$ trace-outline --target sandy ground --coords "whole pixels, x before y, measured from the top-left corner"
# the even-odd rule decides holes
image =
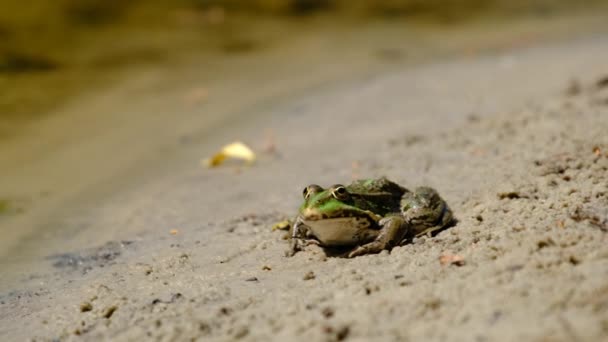
[[[171,170],[120,192],[104,194],[104,201],[86,204],[70,223],[79,230],[126,230],[126,239],[98,240],[95,247],[47,257],[54,270],[29,273],[27,277],[0,294],[0,334],[4,340],[42,339],[85,340],[350,340],[467,340],[599,341],[608,338],[608,185],[608,86],[601,80],[607,75],[608,39],[603,35],[568,42],[426,65],[368,77],[261,109],[266,113],[254,121],[245,120],[207,139],[185,138]],[[431,238],[422,238],[388,252],[351,259],[327,257],[321,249],[313,247],[290,258],[283,257],[287,246],[282,233],[269,230],[272,223],[294,214],[303,187],[312,182],[325,185],[384,175],[410,188],[424,184],[437,188],[453,209],[459,223]],[[261,152],[259,162],[251,168],[234,165],[208,171],[197,165],[198,157],[211,154],[228,136],[249,142],[260,151],[273,144],[275,153]],[[447,255],[462,258],[461,262],[444,264]]]
[[[261,151],[282,128],[282,124],[267,124],[271,117],[279,117],[290,110],[277,110],[280,106],[305,107],[307,98],[344,88],[421,64],[456,58],[466,59],[481,55],[503,54],[512,49],[605,32],[607,20],[601,11],[566,15],[531,15],[518,18],[486,17],[468,22],[435,24],[405,20],[359,20],[330,16],[313,17],[300,20],[262,20],[251,23],[251,30],[236,35],[253,44],[252,50],[224,52],[202,47],[187,54],[178,48],[173,59],[154,65],[135,65],[128,69],[105,69],[108,76],[123,80],[107,87],[88,85],[61,107],[38,114],[40,119],[24,127],[6,117],[1,124],[11,128],[12,136],[0,142],[0,236],[0,268],[4,276],[0,278],[0,292],[22,284],[18,280],[33,273],[48,271],[49,263],[40,261],[49,255],[98,246],[101,241],[116,241],[155,229],[157,225],[145,226],[115,224],[97,225],[97,212],[116,199],[158,182],[177,170],[198,167],[198,160],[234,139],[244,139]],[[226,218],[215,211],[208,211],[209,219]],[[123,202],[121,210],[131,211],[130,203]],[[254,129],[258,134],[243,134]]]

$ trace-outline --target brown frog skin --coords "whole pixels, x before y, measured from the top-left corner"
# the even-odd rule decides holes
[[[324,247],[351,246],[352,250],[348,254],[348,258],[371,253],[377,253],[401,244],[408,239],[433,232],[446,227],[453,221],[452,212],[446,203],[433,188],[423,186],[411,191],[385,178],[373,179],[358,180],[346,186],[338,184],[325,189],[317,185],[308,185],[303,192],[304,202],[301,206],[291,230],[292,243],[288,254],[292,255],[308,244],[318,244]]]

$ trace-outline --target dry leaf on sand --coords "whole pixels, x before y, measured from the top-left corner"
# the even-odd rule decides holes
[[[245,144],[238,141],[227,145],[223,147],[220,151],[210,158],[202,161],[202,164],[208,167],[215,167],[219,166],[223,163],[228,159],[237,159],[245,161],[247,164],[251,164],[255,161],[256,157],[255,153]]]
[[[458,255],[448,254],[442,254],[439,258],[440,264],[443,265],[451,265],[462,266],[466,263],[463,257]]]

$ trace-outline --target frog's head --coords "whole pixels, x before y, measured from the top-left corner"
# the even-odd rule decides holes
[[[306,187],[303,191],[304,202],[299,209],[300,217],[308,221],[312,221],[336,218],[364,216],[367,216],[367,212],[356,207],[346,187],[342,185],[338,184],[326,189],[314,184]]]
[[[304,201],[299,210],[299,215],[294,226],[293,237],[297,237],[301,228],[306,227],[322,244],[332,245],[350,244],[365,237],[366,229],[377,224],[381,218],[372,212],[357,207],[352,195],[344,185],[335,185],[325,190],[317,185],[308,185],[303,192]]]

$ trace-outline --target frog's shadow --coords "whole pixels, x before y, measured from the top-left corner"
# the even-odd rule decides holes
[[[327,257],[346,258],[348,258],[348,254],[355,249],[351,246],[341,246],[339,247],[325,247],[324,246],[323,251]]]
[[[321,248],[327,257],[348,258],[348,254],[352,251],[358,247],[346,246],[340,246],[338,247],[327,247]],[[427,237],[433,238],[440,233],[453,227],[460,221],[454,217],[451,222],[445,226],[432,232],[427,235],[422,235]],[[406,245],[412,243],[416,237],[406,237],[398,244],[394,247]]]

